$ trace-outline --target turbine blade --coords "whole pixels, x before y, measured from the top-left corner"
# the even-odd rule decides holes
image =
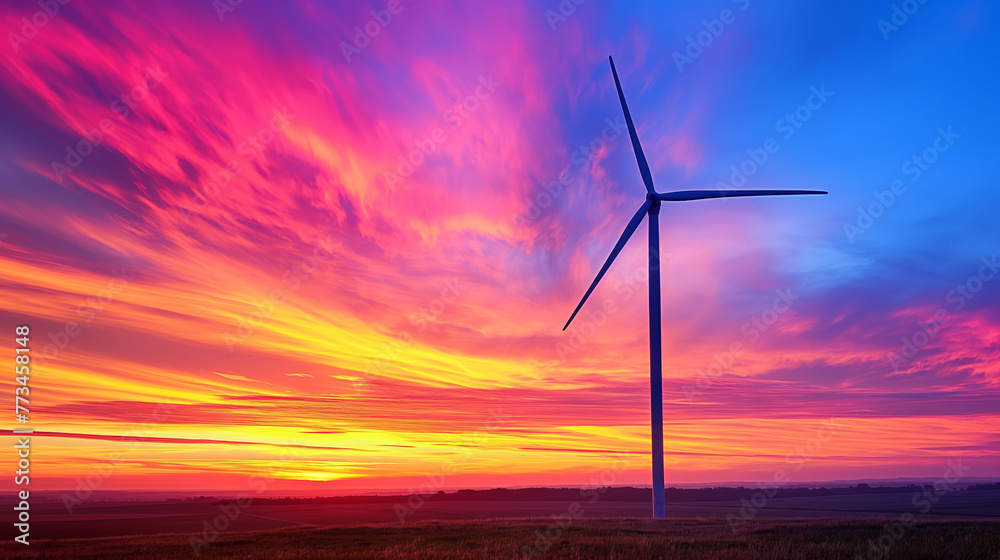
[[[692,190],[690,191],[679,191],[664,193],[657,193],[655,196],[656,200],[663,201],[686,201],[716,198],[756,196],[791,195],[823,195],[828,194],[827,191],[813,190]]]
[[[654,202],[648,199],[639,209],[635,214],[627,226],[612,251],[610,255],[576,308],[562,330],[565,331],[582,307],[598,284],[626,243],[642,221],[643,217]]]
[[[648,193],[655,193],[652,179],[649,167],[640,144],[619,80],[612,57],[610,55],[609,58],[618,94],[626,121],[632,143],[642,178]]]

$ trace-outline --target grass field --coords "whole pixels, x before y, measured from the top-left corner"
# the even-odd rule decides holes
[[[86,560],[149,559],[238,559],[297,560],[334,558],[353,559],[455,559],[470,560],[536,558],[567,559],[611,558],[618,559],[681,559],[704,560],[785,558],[790,559],[852,559],[859,558],[930,559],[1000,559],[1000,523],[987,521],[931,521],[887,531],[885,518],[849,518],[769,520],[749,521],[735,532],[724,519],[659,520],[617,517],[613,518],[578,518],[561,529],[550,519],[497,519],[288,528],[263,531],[221,533],[214,535],[175,534],[36,541],[30,547],[8,542],[0,546],[4,559],[36,558]]]

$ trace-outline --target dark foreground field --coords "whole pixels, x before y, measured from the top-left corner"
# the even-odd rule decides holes
[[[536,557],[556,559],[582,559],[586,558],[719,560],[726,559],[852,559],[859,558],[938,559],[1000,559],[1000,523],[985,521],[918,522],[908,529],[900,526],[887,530],[885,518],[834,518],[750,521],[734,531],[726,521],[717,519],[653,520],[642,518],[580,518],[561,529],[551,520],[504,519],[357,525],[320,528],[302,527],[252,532],[222,533],[207,543],[199,535],[179,534],[44,541],[33,543],[29,548],[14,544],[0,545],[4,558],[87,559],[229,559],[294,560],[338,558],[351,559],[444,559],[485,560]]]
[[[314,527],[432,521],[450,522],[477,519],[546,519],[573,511],[581,518],[642,518],[650,515],[650,490],[614,488],[586,494],[579,489],[464,492],[431,496],[413,510],[405,506],[411,502],[404,496],[364,496],[306,499],[253,499],[237,508],[230,500],[205,499],[185,500],[92,500],[66,507],[60,495],[40,496],[31,504],[31,540],[36,541],[181,533],[199,533],[214,525],[215,529],[228,533],[310,526]],[[898,520],[904,515],[913,515],[916,522],[945,521],[1000,521],[1000,488],[980,491],[953,491],[937,497],[933,503],[911,489],[870,489],[859,495],[860,489],[833,489],[822,495],[799,495],[804,491],[788,488],[759,504],[753,489],[716,491],[708,490],[678,492],[667,500],[667,517],[674,520],[699,519],[719,521],[734,517],[758,519],[882,518],[885,522]],[[0,508],[9,511],[17,502],[0,500]],[[760,507],[748,509],[750,499]]]

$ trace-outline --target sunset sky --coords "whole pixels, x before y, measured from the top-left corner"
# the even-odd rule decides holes
[[[36,2],[3,2],[0,77],[0,313],[12,359],[16,324],[31,326],[32,489],[72,489],[89,476],[97,489],[242,490],[264,472],[269,489],[336,493],[361,488],[414,488],[430,476],[443,488],[650,482],[646,228],[643,224],[569,331],[560,330],[645,195],[606,59],[613,54],[658,190],[734,187],[823,189],[829,196],[664,203],[661,215],[666,483],[769,480],[782,468],[793,481],[940,476],[954,459],[970,466],[968,477],[1000,477],[1000,223],[997,219],[999,5],[989,1],[930,2],[894,15],[893,2],[662,2],[249,1],[101,2],[70,1],[49,17]],[[2,386],[13,401],[13,375]]]

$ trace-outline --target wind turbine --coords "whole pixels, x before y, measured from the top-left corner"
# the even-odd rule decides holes
[[[608,258],[563,328],[564,332],[587,300],[647,213],[649,217],[649,308],[650,354],[651,429],[653,464],[652,470],[653,484],[653,518],[665,518],[663,445],[662,384],[662,371],[658,218],[661,201],[675,202],[727,197],[787,195],[827,194],[827,191],[809,190],[695,190],[660,193],[655,191],[650,171],[633,124],[613,61],[609,55],[612,72],[643,182],[647,191],[645,200],[628,224]]]

